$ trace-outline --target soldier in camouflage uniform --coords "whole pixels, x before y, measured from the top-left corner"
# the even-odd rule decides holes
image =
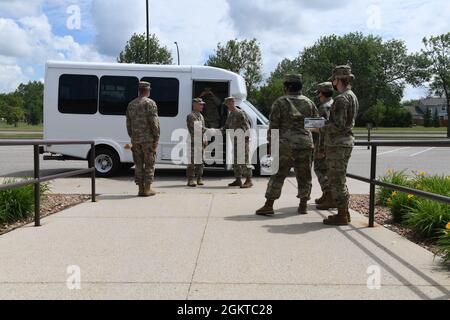
[[[314,169],[323,193],[322,197],[315,200],[316,204],[323,204],[330,198],[330,194],[327,173],[327,164],[325,155],[324,134],[320,132],[319,128],[317,133],[313,131],[313,137],[315,149],[314,156]],[[322,117],[328,121],[331,107],[333,103],[333,86],[331,82],[326,82],[318,84],[317,89],[318,98],[321,104],[318,108],[319,117]],[[330,208],[326,208],[327,211]]]
[[[328,225],[347,225],[350,221],[350,215],[348,210],[349,198],[349,193],[346,184],[346,178],[347,168],[354,144],[354,138],[352,130],[355,124],[355,120],[359,109],[359,102],[351,87],[354,77],[349,66],[337,66],[333,71],[332,77],[330,78],[336,91],[340,93],[335,99],[331,109],[329,123],[324,127],[325,135],[325,148],[328,166],[328,176],[331,194],[338,208],[338,214],[330,216],[323,222]]]
[[[270,147],[272,130],[279,129],[279,169],[277,173],[270,178],[265,196],[267,200],[264,206],[260,209],[256,211],[256,215],[274,215],[273,207],[274,201],[280,198],[283,185],[285,179],[288,175],[292,167],[294,167],[298,185],[298,194],[297,196],[300,200],[298,211],[299,214],[307,214],[307,202],[310,198],[312,183],[313,141],[311,131],[304,129],[304,121],[306,117],[316,117],[318,113],[317,109],[314,103],[305,96],[301,94],[303,83],[301,75],[286,75],[284,81],[284,88],[286,95],[280,98],[274,102],[269,119],[270,123],[268,135],[268,142]]]
[[[203,92],[201,93],[200,98],[204,99],[205,105],[203,113],[205,119],[205,123],[207,128],[213,128],[217,129],[221,126],[220,122],[221,118],[221,100],[213,93],[211,88],[205,88]]]
[[[200,113],[203,111],[205,103],[201,98],[197,98],[193,100],[193,109],[192,113],[187,116],[187,127],[189,131],[190,137],[190,163],[187,168],[188,186],[193,187],[199,186],[203,186],[204,184],[202,179],[204,166],[203,163],[203,149],[205,145],[204,141],[203,136],[206,131],[204,116]],[[199,130],[198,134],[200,134],[201,141],[195,141],[195,130]],[[195,184],[195,177],[197,178],[197,182]]]
[[[239,153],[238,139],[235,137],[233,144],[233,165],[234,175],[236,179],[235,181],[229,184],[229,187],[239,187],[244,189],[253,187],[252,178],[252,170],[249,161],[249,137],[245,136],[245,148],[244,163],[240,163],[238,155]],[[235,104],[235,99],[231,97],[226,98],[224,103],[230,112],[223,128],[222,129],[225,134],[227,129],[236,130],[241,129],[245,133],[251,129],[251,124],[245,112],[237,108]],[[242,183],[242,177],[246,178],[245,183]]]
[[[140,82],[139,87],[139,97],[129,103],[126,114],[126,121],[128,134],[131,138],[133,158],[135,165],[135,181],[139,188],[139,196],[152,196],[156,194],[151,188],[154,178],[154,169],[156,158],[156,152],[160,135],[160,126],[156,104],[153,100],[149,99],[151,87],[150,83],[146,82]]]

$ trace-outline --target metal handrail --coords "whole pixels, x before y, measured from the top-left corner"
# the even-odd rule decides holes
[[[95,142],[90,140],[89,141],[61,140],[0,140],[0,146],[34,146],[34,178],[10,184],[0,185],[0,190],[6,190],[13,189],[29,185],[34,185],[34,221],[36,227],[40,226],[40,187],[41,183],[63,178],[81,175],[91,173],[91,201],[96,203],[95,170]],[[74,170],[58,174],[41,177],[40,174],[40,167],[39,146],[59,145],[83,145],[85,144],[91,145],[90,155],[89,158],[88,169]]]
[[[370,178],[360,176],[349,173],[348,172],[347,177],[357,180],[365,182],[370,184],[369,217],[369,227],[374,227],[375,217],[375,200],[376,186],[380,186],[386,188],[397,191],[414,195],[428,199],[448,204],[450,204],[450,197],[431,193],[420,190],[392,184],[380,181],[376,179],[377,151],[379,147],[389,147],[393,146],[396,147],[450,147],[450,140],[435,140],[433,141],[381,141],[359,142],[355,142],[355,146],[367,146],[371,148]]]

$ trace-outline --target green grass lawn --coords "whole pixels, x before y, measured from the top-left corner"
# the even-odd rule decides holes
[[[6,134],[0,133],[0,140],[11,139],[43,139],[43,134],[36,134],[32,133],[28,134],[16,134],[13,132],[9,133],[4,133]]]
[[[43,126],[42,124],[38,125],[31,125],[24,123],[19,123],[17,127],[16,127],[13,125],[9,125],[4,122],[0,122],[0,131],[43,131]]]
[[[421,126],[415,126],[417,127],[405,128],[383,128],[381,127],[372,129],[372,133],[445,133],[447,132],[447,128],[443,127],[437,128],[433,128],[435,127],[428,128]],[[359,133],[367,133],[367,129],[362,127],[358,127],[354,129],[354,132]]]

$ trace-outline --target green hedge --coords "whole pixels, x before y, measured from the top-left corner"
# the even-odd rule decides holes
[[[392,215],[394,221],[402,224],[410,228],[423,237],[437,243],[440,247],[442,252],[446,257],[447,263],[450,263],[449,229],[450,225],[450,205],[395,191],[385,188],[379,188],[377,192],[378,202],[383,205],[388,206]],[[385,176],[379,178],[381,181],[424,191],[445,196],[450,197],[450,176],[438,175],[428,175],[424,172],[416,172],[411,176],[407,175],[405,171],[399,171],[388,170]]]
[[[31,216],[34,210],[34,186],[30,185],[14,189],[0,191],[0,223],[13,223],[20,220],[23,220]],[[41,184],[41,195],[44,196],[49,190],[48,184]],[[2,184],[10,184],[18,181],[15,179],[9,179],[2,182]]]

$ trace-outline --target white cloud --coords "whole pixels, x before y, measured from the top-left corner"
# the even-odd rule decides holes
[[[255,38],[262,44],[264,72],[267,76],[283,58],[294,58],[306,46],[310,46],[321,36],[359,31],[379,35],[386,39],[404,39],[410,51],[420,50],[422,37],[450,31],[450,3],[446,0],[409,0],[401,1],[379,0],[350,0],[343,2],[328,0],[281,0],[277,1],[265,0],[192,0],[188,1],[168,0],[151,0],[150,5],[150,25],[152,33],[156,33],[161,42],[171,50],[176,62],[176,48],[173,41],[179,42],[182,64],[203,64],[219,43],[232,39]],[[114,61],[133,32],[144,33],[146,28],[145,1],[141,0],[0,0],[0,65],[10,67],[9,72],[28,76],[34,74],[35,78],[42,77],[42,67],[46,59],[62,59],[92,61],[102,60]],[[66,9],[69,4],[78,4],[82,10],[82,29],[76,32],[63,29],[53,30],[52,26],[60,28],[65,27]],[[374,12],[379,12],[380,16],[376,24],[370,23]],[[408,90],[407,95],[420,94],[423,90]],[[75,37],[92,40],[81,45]],[[39,71],[29,72],[28,65]],[[379,8],[374,11],[367,8]],[[42,11],[44,4],[46,12]]]
[[[17,88],[20,83],[27,81],[27,77],[23,74],[22,70],[19,66],[15,65],[5,65],[0,63],[0,92],[9,92],[13,91]]]

